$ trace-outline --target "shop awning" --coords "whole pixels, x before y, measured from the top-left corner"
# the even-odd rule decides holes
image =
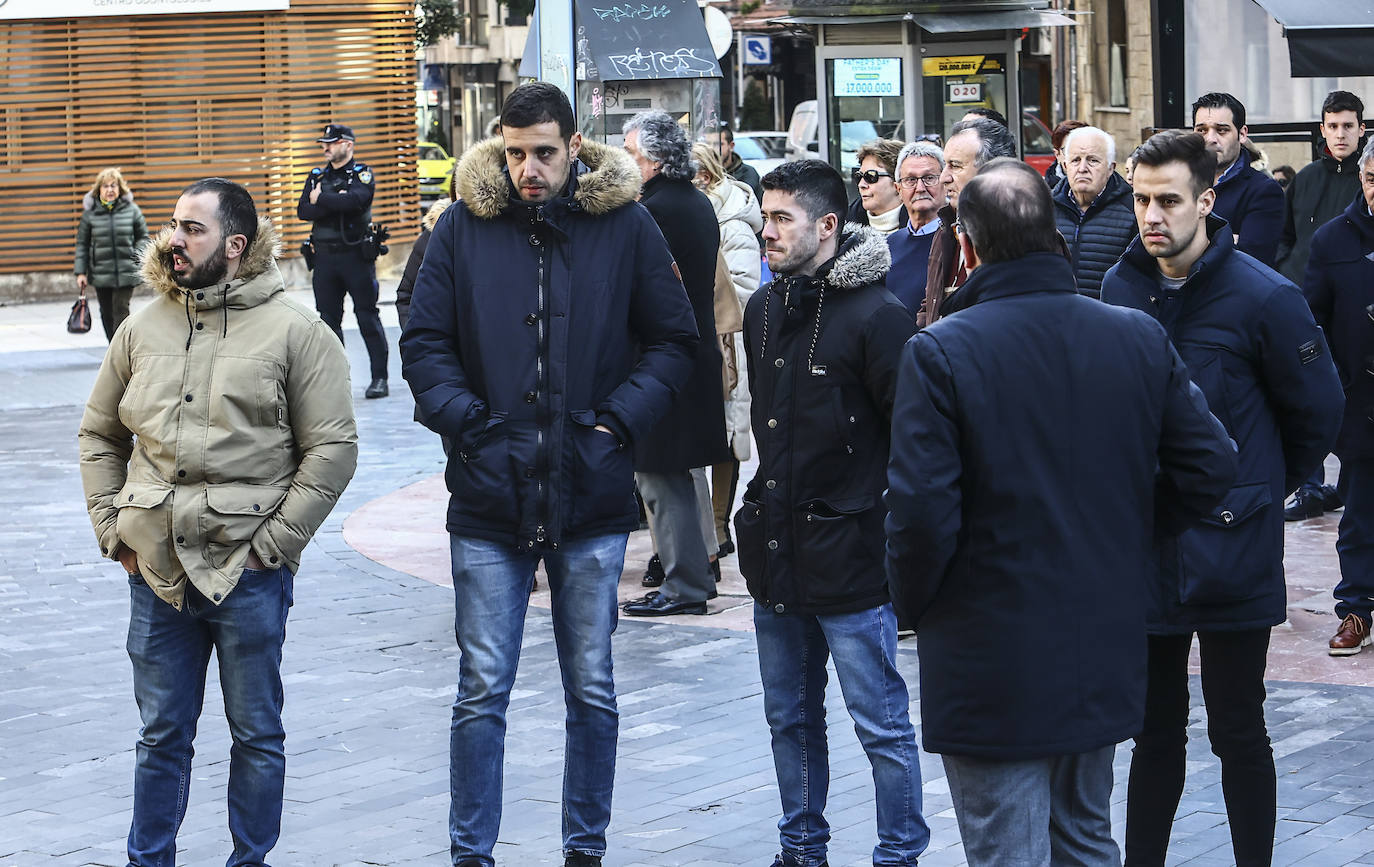
[[[1291,75],[1295,77],[1330,77],[1374,75],[1374,0],[1254,0],[1273,16],[1284,29],[1289,48]]]
[[[902,14],[838,15],[792,15],[769,19],[768,23],[785,24],[831,24],[891,23],[901,21],[912,21],[928,32],[941,34],[1059,26],[1072,26],[1076,23],[1073,19],[1055,12],[1030,10],[1000,10],[1002,11],[938,13],[910,12]]]
[[[578,80],[624,81],[722,77],[722,73],[706,30],[702,13],[696,0],[649,0],[645,2],[612,2],[608,0],[573,0],[578,30],[576,67]],[[519,71],[521,76],[536,77],[539,70],[534,48],[538,24],[537,6]]]

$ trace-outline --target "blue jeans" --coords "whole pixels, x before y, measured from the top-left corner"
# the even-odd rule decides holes
[[[127,649],[133,665],[134,690],[143,726],[136,750],[133,818],[128,840],[129,863],[135,867],[171,867],[175,862],[176,836],[187,809],[194,739],[204,699],[206,673],[212,649],[217,659],[226,715],[232,739],[228,785],[228,823],[234,846],[228,867],[260,867],[279,838],[285,773],[284,731],[281,720],[283,697],[280,667],[288,611],[292,602],[293,576],[286,568],[244,571],[235,589],[217,606],[188,584],[183,608],[179,611],[157,597],[139,576],[130,576],[131,610]]]
[[[778,614],[756,603],[754,613],[764,700],[783,811],[778,825],[783,852],[802,867],[824,864],[831,830],[823,814],[828,793],[829,767],[824,703],[828,656],[833,659],[842,694],[860,742],[869,759],[874,779],[878,840],[873,852],[874,865],[914,865],[929,843],[929,830],[922,816],[921,774],[906,684],[895,668],[896,620],[890,604],[851,613],[815,616]]]
[[[1081,753],[1026,760],[997,760],[951,755],[942,756],[969,867],[1047,867],[1072,864],[1087,867],[1116,867],[1121,864],[1120,850],[1111,835],[1110,800],[1113,784],[1114,744]]]
[[[455,633],[460,652],[458,693],[453,708],[451,731],[451,805],[449,825],[453,862],[471,858],[490,865],[501,818],[506,714],[519,660],[526,611],[537,562],[544,559],[551,596],[552,619],[566,706],[562,828],[563,851],[603,856],[610,815],[618,725],[611,656],[611,637],[617,623],[617,587],[623,569],[627,535],[614,534],[563,542],[558,551],[528,552],[505,544],[451,535],[452,570],[456,605]]]

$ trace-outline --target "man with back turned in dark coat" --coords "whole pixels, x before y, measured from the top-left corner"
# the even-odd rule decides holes
[[[660,110],[636,114],[625,126],[625,149],[637,163],[643,183],[640,201],[653,217],[669,246],[691,303],[700,339],[695,351],[691,376],[676,397],[670,410],[635,448],[636,479],[648,514],[665,577],[659,589],[625,603],[622,609],[629,616],[657,616],[706,613],[706,601],[716,596],[715,579],[710,562],[715,535],[709,500],[700,500],[694,473],[704,482],[704,468],[724,461],[731,455],[726,441],[721,352],[716,338],[714,308],[715,264],[720,241],[719,226],[709,199],[691,183],[696,171],[685,134],[673,118]]]
[[[313,286],[317,312],[343,342],[342,323],[344,296],[351,298],[355,316],[369,356],[371,379],[364,396],[370,399],[388,396],[388,344],[377,306],[379,288],[375,276],[375,255],[366,241],[370,233],[371,209],[375,183],[370,167],[354,159],[355,135],[350,127],[331,122],[318,140],[327,163],[311,170],[297,204],[298,219],[314,222],[310,239],[314,250]]]
[[[1112,308],[1075,292],[1075,279],[1055,231],[1050,192],[1035,169],[1011,158],[991,161],[960,192],[963,258],[970,270],[964,308],[922,330],[903,348],[894,407],[888,480],[887,573],[895,607],[916,627],[924,748],[942,755],[969,865],[1120,863],[1109,820],[1115,745],[1139,732],[1144,711],[1146,658],[1145,607],[1156,533],[1175,533],[1208,512],[1230,485],[1235,473],[1234,450],[1161,326],[1138,312]]]
[[[1162,865],[1184,781],[1189,710],[1188,663],[1194,632],[1198,637],[1209,738],[1220,763],[1235,864],[1268,864],[1272,856],[1276,801],[1274,760],[1264,717],[1264,676],[1271,629],[1286,620],[1287,598],[1283,567],[1283,500],[1327,455],[1340,425],[1344,398],[1325,340],[1299,290],[1278,273],[1234,247],[1232,227],[1212,214],[1217,157],[1200,134],[1171,131],[1155,135],[1139,148],[1132,187],[1140,236],[1103,280],[1102,301],[1148,312],[1165,327],[1197,384],[1238,449],[1237,482],[1201,524],[1160,545],[1158,577],[1148,601],[1149,662],[1144,728],[1136,738],[1129,785],[1126,840],[1127,864]]]

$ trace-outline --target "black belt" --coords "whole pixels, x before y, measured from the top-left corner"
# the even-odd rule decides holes
[[[312,241],[313,245],[317,252],[329,252],[333,253],[351,251],[361,251],[361,244],[349,244],[342,242],[320,241]]]

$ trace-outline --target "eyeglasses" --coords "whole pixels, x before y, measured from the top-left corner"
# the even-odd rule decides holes
[[[940,176],[933,174],[918,177],[914,176],[907,176],[899,179],[895,182],[907,190],[913,189],[918,183],[928,189],[936,187],[939,184]]]
[[[863,171],[858,168],[854,168],[851,173],[854,184],[858,184],[861,180],[871,185],[876,184],[881,177],[892,177],[891,172],[882,172],[875,170],[871,170]]]

